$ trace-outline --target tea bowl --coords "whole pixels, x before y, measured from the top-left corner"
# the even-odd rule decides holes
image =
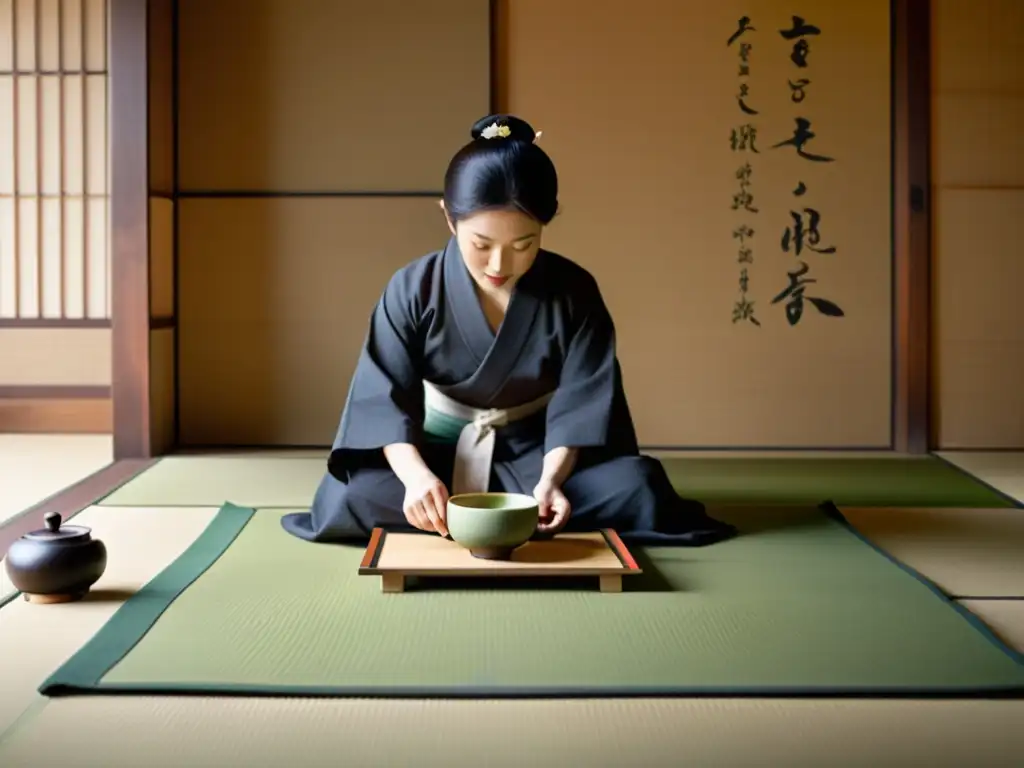
[[[474,557],[492,560],[509,560],[516,549],[526,543],[535,533],[539,520],[539,509],[537,501],[531,496],[513,493],[469,493],[452,496],[447,503],[447,526],[450,537],[458,544],[469,550]]]

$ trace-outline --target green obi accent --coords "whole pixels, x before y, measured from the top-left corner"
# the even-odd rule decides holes
[[[458,419],[431,409],[426,408],[423,430],[426,441],[431,443],[456,444],[463,429],[470,421]]]

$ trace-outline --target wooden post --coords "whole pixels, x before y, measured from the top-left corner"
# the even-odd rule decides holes
[[[173,229],[174,194],[173,183],[173,0],[109,0],[110,156],[111,178],[110,196],[114,459],[148,458],[169,451],[174,441],[174,360]]]
[[[905,453],[926,454],[931,448],[931,326],[930,233],[931,229],[930,146],[931,97],[930,84],[930,0],[893,0],[892,27],[893,49],[893,113],[894,267],[895,321],[893,394],[894,430],[894,450]]]

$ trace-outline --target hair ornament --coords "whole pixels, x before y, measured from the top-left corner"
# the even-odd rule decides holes
[[[506,125],[500,125],[496,122],[482,130],[480,136],[485,139],[506,138],[511,135],[511,129]]]

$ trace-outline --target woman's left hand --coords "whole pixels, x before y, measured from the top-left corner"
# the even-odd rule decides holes
[[[538,532],[547,533],[555,533],[562,529],[568,521],[571,513],[571,505],[559,487],[553,483],[542,479],[534,490],[533,494],[538,503],[540,520],[537,528]]]

